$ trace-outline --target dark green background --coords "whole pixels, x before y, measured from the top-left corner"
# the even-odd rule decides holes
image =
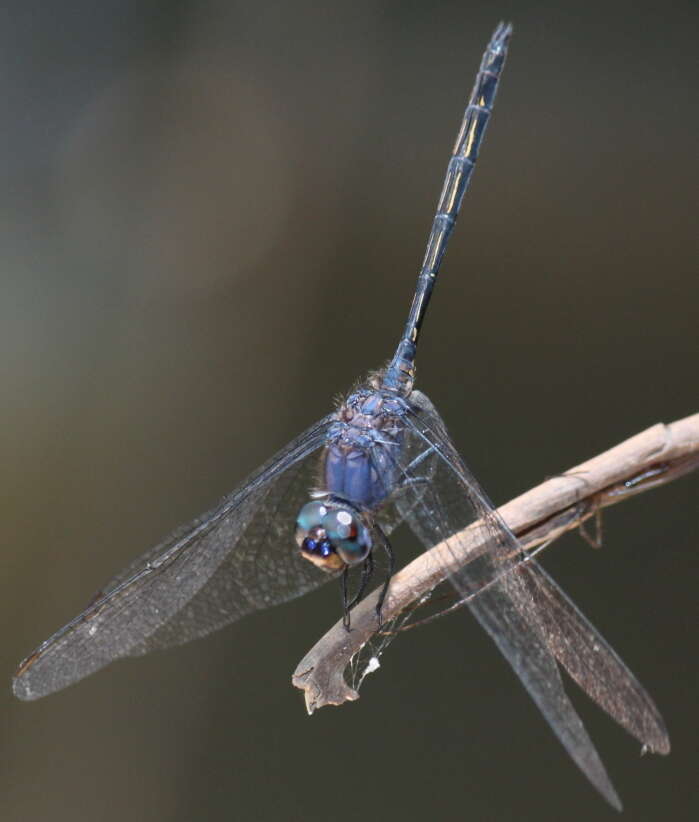
[[[460,449],[497,503],[659,421],[671,421],[697,410],[696,4],[688,3],[347,2],[230,3],[221,2],[7,2],[0,27],[0,169],[3,562],[0,598],[1,651],[0,816],[3,820],[523,820],[602,820],[613,815],[578,774],[501,658],[469,616],[456,616],[396,641],[355,704],[307,717],[289,678],[300,657],[339,615],[336,588],[249,619],[199,643],[114,666],[64,692],[34,704],[20,704],[8,692],[15,662],[78,610],[109,576],[179,523],[202,511],[330,406],[333,397],[389,356],[402,324],[449,152],[483,47],[498,18],[514,19],[515,34],[494,117],[425,328],[419,360],[419,385],[437,403]],[[639,759],[639,746],[584,699],[576,700],[633,820],[696,819],[697,717],[696,607],[697,485],[696,476],[617,507],[605,515],[605,548],[596,553],[572,535],[547,552],[550,569],[655,696],[672,734],[672,755]]]

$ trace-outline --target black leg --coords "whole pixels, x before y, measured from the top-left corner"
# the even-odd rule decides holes
[[[383,543],[388,559],[388,573],[377,603],[376,610],[379,628],[381,628],[382,624],[381,612],[390,581],[394,573],[395,567],[395,557],[389,541],[384,537]]]
[[[353,608],[361,599],[374,571],[374,562],[372,553],[369,553],[362,566],[362,572],[358,588],[356,594],[349,603],[348,608],[349,609]]]
[[[350,631],[350,610],[360,601],[373,573],[374,567],[373,555],[370,553],[365,560],[362,566],[362,573],[357,591],[350,601],[349,596],[348,587],[349,567],[345,567],[342,573],[341,579],[343,611],[343,624],[346,630]]]
[[[350,631],[350,616],[349,611],[351,606],[348,603],[348,573],[349,569],[347,565],[343,570],[341,576],[341,586],[343,615],[343,625],[346,631]]]

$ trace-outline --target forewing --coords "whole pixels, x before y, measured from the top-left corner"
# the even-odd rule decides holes
[[[404,515],[406,520],[427,549],[443,541],[457,555],[459,546],[459,532],[478,519],[484,528],[486,550],[449,577],[461,598],[471,597],[467,606],[496,644],[516,673],[569,754],[592,783],[614,807],[620,808],[621,804],[594,746],[565,692],[547,637],[548,625],[542,622],[532,593],[518,570],[512,570],[521,558],[521,548],[457,453],[446,432],[446,428],[429,400],[419,392],[413,392],[407,403],[407,437],[422,443],[439,456],[436,474],[413,508]],[[413,451],[422,446],[412,445]]]
[[[294,598],[322,584],[330,576],[300,557],[293,539],[294,518],[316,482],[319,454],[332,419],[330,415],[306,431],[219,503],[216,508],[184,527],[177,529],[169,539],[144,554],[110,582],[86,610],[52,636],[20,665],[12,686],[20,699],[35,699],[62,688],[102,668],[115,658],[146,653],[150,650],[184,642],[210,632],[249,613]]]

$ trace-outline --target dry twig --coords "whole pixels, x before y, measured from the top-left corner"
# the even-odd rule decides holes
[[[669,482],[699,467],[699,413],[667,425],[658,424],[559,476],[553,477],[501,507],[498,511],[526,549],[557,538],[566,531],[576,528],[603,508],[641,492]],[[292,678],[293,684],[304,691],[308,713],[322,706],[358,699],[358,693],[345,682],[344,673],[351,659],[371,637],[377,629],[375,609],[378,591],[374,591],[352,611],[352,630],[348,634],[340,620],[314,646],[299,664]],[[460,533],[459,555],[442,543],[423,553],[393,577],[382,611],[384,622],[389,622],[444,580],[452,570],[472,560],[483,547],[480,543],[484,530],[475,523]]]

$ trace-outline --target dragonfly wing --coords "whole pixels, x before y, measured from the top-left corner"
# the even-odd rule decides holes
[[[535,560],[529,560],[524,564],[518,565],[516,573],[528,595],[524,602],[531,601],[536,609],[538,629],[542,632],[551,652],[579,686],[616,721],[652,752],[668,753],[670,749],[669,737],[663,720],[652,699],[618,655],[545,570]],[[423,426],[442,444],[438,447],[443,451],[448,448],[454,457],[454,447],[448,439],[444,425],[426,397],[423,402]],[[479,487],[462,462],[460,470],[471,487]],[[506,542],[502,536],[494,542]],[[523,602],[520,595],[515,601]]]
[[[328,416],[299,436],[209,512],[176,531],[169,539],[147,552],[114,578],[82,613],[47,640],[20,665],[12,685],[15,693],[20,699],[35,699],[60,689],[96,671],[115,659],[181,643],[210,632],[251,612],[292,599],[322,584],[331,577],[300,557],[292,536],[295,517],[317,480],[318,450],[325,444],[327,431],[334,417]]]
[[[520,570],[525,584],[538,608],[546,639],[550,649],[572,678],[589,696],[619,724],[652,752],[666,754],[670,751],[670,741],[663,719],[651,698],[622,660],[544,569],[535,562],[528,562]]]
[[[429,400],[419,392],[413,392],[409,398],[406,419],[408,438],[421,441],[439,456],[438,465],[429,487],[421,487],[421,495],[412,509],[406,512],[405,519],[427,549],[441,542],[458,554],[461,530],[479,519],[482,523],[486,550],[449,577],[460,596],[466,598],[481,591],[467,603],[470,610],[512,667],[560,741],[580,769],[613,807],[620,809],[621,803],[587,731],[565,692],[558,669],[547,640],[548,624],[541,619],[537,602],[518,571],[510,571],[520,558],[521,549],[515,537],[497,513],[478,483],[465,466],[448,436],[443,422]]]

